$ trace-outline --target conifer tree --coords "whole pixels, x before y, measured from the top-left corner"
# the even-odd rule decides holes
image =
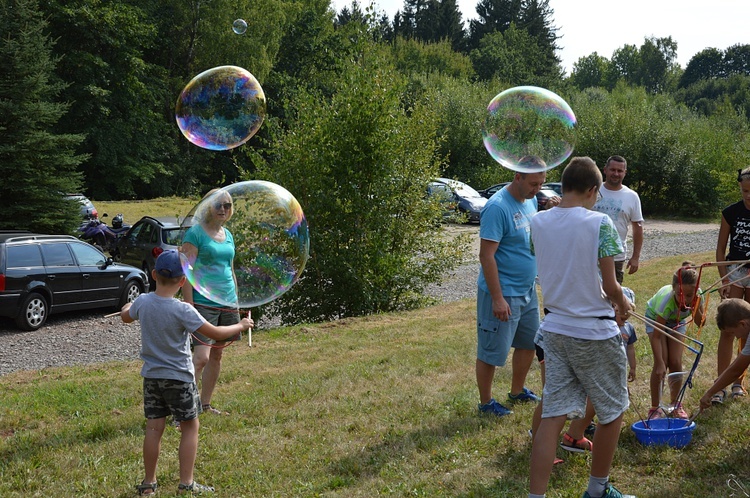
[[[75,154],[75,146],[83,140],[80,135],[56,134],[51,130],[68,108],[67,104],[56,101],[56,97],[64,87],[64,83],[53,78],[56,61],[51,55],[52,42],[45,32],[46,22],[35,0],[0,0],[0,177],[0,197],[2,204],[0,211],[0,229],[28,229],[44,233],[61,233],[72,232],[80,221],[80,213],[75,201],[66,201],[61,194],[79,190],[80,176],[75,169],[83,158]]]

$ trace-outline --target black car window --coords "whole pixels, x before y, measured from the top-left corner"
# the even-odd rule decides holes
[[[70,251],[67,244],[63,243],[50,243],[41,245],[43,255],[46,266],[75,266],[76,264]]]
[[[9,245],[7,248],[7,268],[13,268],[38,267],[43,267],[43,262],[39,247],[37,244],[26,244],[22,245]]]
[[[138,223],[129,231],[128,236],[129,237],[133,239],[138,239],[140,232],[144,226],[146,224],[142,223]]]
[[[138,242],[145,243],[149,243],[155,241],[153,235],[154,237],[154,228],[151,224],[144,223],[136,238],[137,238]]]
[[[149,242],[155,245],[158,241],[159,231],[157,227],[153,226],[151,228],[151,236]]]
[[[70,246],[80,266],[100,266],[104,264],[105,258],[103,254],[99,251],[87,244],[79,243],[72,243]]]

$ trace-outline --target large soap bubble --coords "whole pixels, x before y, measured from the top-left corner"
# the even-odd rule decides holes
[[[233,23],[232,28],[234,33],[237,34],[244,34],[246,31],[248,26],[246,21],[242,19],[236,19]]]
[[[200,73],[185,86],[176,103],[175,116],[179,127],[185,137],[195,145],[211,150],[225,150],[234,148],[246,142],[259,130],[266,113],[266,101],[264,93],[257,79],[245,69],[235,66],[219,66]]]
[[[488,113],[484,122],[482,132],[484,144],[490,155],[505,168],[524,173],[545,171],[559,165],[570,156],[575,145],[576,133],[576,118],[570,106],[558,95],[548,90],[532,86],[519,86],[504,91],[492,99],[487,108]]]
[[[291,193],[279,185],[265,181],[246,181],[229,185],[206,196],[190,213],[183,224],[183,228],[193,225],[192,230],[202,229],[223,216],[230,218],[222,224],[232,235],[235,246],[234,269],[236,280],[236,296],[221,291],[221,282],[215,285],[214,267],[199,257],[197,261],[182,260],[185,273],[192,286],[205,297],[223,306],[245,308],[260,306],[277,298],[292,287],[303,271],[309,255],[309,234],[305,216],[299,203]]]

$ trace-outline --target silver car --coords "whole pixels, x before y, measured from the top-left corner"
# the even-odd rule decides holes
[[[437,178],[427,186],[428,195],[433,196],[438,196],[446,206],[447,211],[452,211],[466,215],[466,220],[470,223],[479,223],[480,213],[487,201],[487,199],[483,197],[474,189],[468,185],[462,182],[445,178]]]

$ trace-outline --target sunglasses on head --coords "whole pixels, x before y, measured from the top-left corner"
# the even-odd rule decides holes
[[[229,210],[233,207],[231,202],[220,203],[222,202],[215,202],[214,205],[215,209],[220,210],[218,209],[224,208],[224,210]]]

